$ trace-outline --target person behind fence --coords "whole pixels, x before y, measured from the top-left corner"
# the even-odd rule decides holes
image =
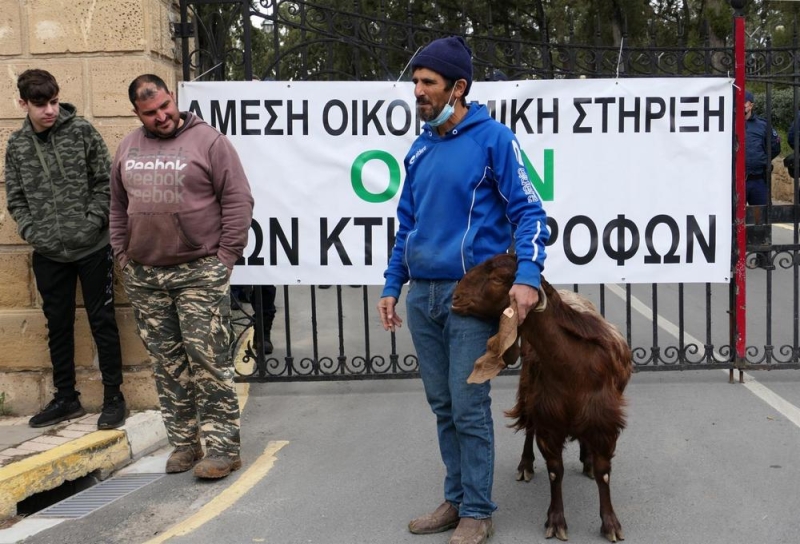
[[[784,158],[784,163],[791,177],[798,177],[795,171],[795,162],[796,160],[800,161],[800,158],[795,159],[795,155],[797,155],[800,150],[795,144],[795,138],[800,137],[797,130],[800,130],[800,113],[798,113],[788,130],[787,138],[789,147],[794,151]]]
[[[263,335],[264,340],[263,353],[266,355],[272,354],[274,350],[274,346],[271,339],[271,332],[273,324],[277,311],[275,304],[276,294],[276,287],[273,285],[262,285],[262,309],[261,313],[262,317]],[[256,286],[244,285],[231,285],[231,300],[235,308],[241,309],[241,303],[255,304],[255,295],[254,290]]]
[[[126,136],[119,146],[112,166],[111,211],[111,242],[123,273],[126,292],[133,308],[139,334],[153,360],[156,385],[168,438],[174,449],[167,461],[166,472],[173,473],[192,469],[198,478],[220,478],[241,467],[239,407],[233,381],[230,280],[231,270],[245,248],[254,205],[250,187],[236,151],[228,139],[192,113],[179,112],[174,96],[160,77],[146,73],[133,80],[128,89],[129,98],[143,126]],[[204,457],[201,438],[206,448]]]
[[[492,497],[495,452],[489,383],[466,384],[476,359],[485,352],[488,339],[497,332],[498,322],[462,316],[450,312],[453,290],[469,268],[515,245],[519,266],[510,297],[518,304],[520,321],[536,306],[548,235],[545,212],[524,165],[518,141],[507,127],[492,119],[483,105],[465,102],[473,80],[472,52],[461,37],[449,37],[433,41],[410,61],[418,116],[427,123],[405,157],[406,178],[397,209],[399,227],[385,275],[385,285],[377,308],[384,329],[393,331],[403,323],[396,307],[403,285],[410,280],[406,301],[406,312],[426,397],[436,417],[440,454],[446,470],[443,489],[444,501],[438,508],[409,522],[408,531],[417,534],[439,533],[455,527],[450,544],[476,544],[485,542],[493,532],[492,516],[497,507]]]
[[[752,92],[746,90],[744,107],[746,136],[745,147],[746,191],[746,204],[756,206],[762,206],[767,204],[769,199],[772,168],[771,160],[780,153],[780,137],[774,128],[770,131],[766,120],[754,113],[754,96]],[[757,252],[755,256],[755,265],[765,269],[770,267],[770,261],[769,252]],[[757,208],[754,212],[754,221],[756,225],[763,225],[763,219],[761,210]],[[767,233],[765,241],[772,237]],[[770,148],[768,156],[768,145]]]
[[[746,90],[744,107],[746,132],[745,155],[746,179],[746,204],[751,205],[766,205],[769,197],[769,188],[768,184],[771,180],[771,162],[780,152],[780,138],[774,127],[770,130],[766,120],[758,116],[754,111],[754,96],[752,92]],[[770,148],[768,156],[768,145]]]
[[[80,279],[84,305],[97,351],[104,392],[102,410],[97,422],[99,429],[113,429],[125,424],[127,408],[121,388],[123,382],[121,350],[114,305],[113,272],[114,263],[109,242],[109,184],[110,156],[102,137],[90,123],[77,115],[75,105],[59,101],[59,85],[51,73],[40,69],[28,69],[18,76],[19,103],[26,115],[22,128],[10,135],[5,156],[5,184],[8,210],[16,222],[20,237],[33,247],[32,267],[48,328],[48,345],[53,371],[54,398],[28,422],[31,427],[43,427],[86,414],[76,389],[74,327],[76,312],[76,287]]]

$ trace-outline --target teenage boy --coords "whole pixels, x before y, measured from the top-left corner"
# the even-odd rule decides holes
[[[49,351],[53,368],[54,398],[28,422],[33,427],[44,427],[85,414],[76,387],[74,352],[74,330],[77,280],[80,279],[84,303],[97,350],[104,389],[103,407],[97,423],[99,429],[112,429],[123,425],[127,415],[127,407],[120,388],[123,381],[119,335],[114,313],[113,263],[108,226],[110,191],[109,183],[110,157],[103,139],[89,122],[77,116],[74,105],[59,102],[59,87],[54,77],[45,70],[29,69],[18,77],[19,104],[27,114],[21,129],[10,135],[6,151],[5,182],[8,210],[16,222],[19,235],[33,247],[32,266],[47,323]]]

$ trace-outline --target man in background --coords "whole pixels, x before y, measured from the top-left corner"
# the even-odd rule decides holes
[[[746,183],[746,204],[754,206],[766,206],[769,200],[772,169],[772,161],[780,152],[780,137],[774,128],[770,129],[766,120],[754,113],[754,96],[752,92],[746,90],[744,107],[746,136],[745,151]],[[771,238],[770,226],[763,226],[763,221],[761,209],[755,209],[754,214],[755,226],[751,228],[752,236],[762,238],[756,243],[771,243]],[[761,268],[771,268],[769,252],[758,252],[755,257],[755,265]]]
[[[745,91],[745,105],[744,105],[746,137],[745,157],[746,175],[746,201],[748,205],[766,205],[769,197],[769,189],[768,184],[771,180],[771,161],[781,152],[780,138],[774,127],[770,130],[765,119],[758,116],[754,111],[754,97],[752,92]]]

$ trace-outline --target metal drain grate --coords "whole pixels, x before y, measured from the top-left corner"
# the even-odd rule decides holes
[[[128,494],[162,478],[165,474],[125,474],[104,481],[99,484],[74,495],[64,500],[38,512],[30,517],[37,518],[52,518],[77,519],[85,516]]]

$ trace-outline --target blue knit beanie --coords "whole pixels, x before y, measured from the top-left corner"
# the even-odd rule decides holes
[[[750,91],[746,91],[745,94],[745,102],[754,102],[754,96],[752,92]]]
[[[464,95],[467,95],[471,87],[473,75],[473,69],[471,57],[472,52],[461,36],[453,36],[452,37],[437,39],[426,46],[412,61],[411,65],[412,71],[417,68],[422,67],[430,69],[444,77],[453,81],[464,79],[468,82]]]

